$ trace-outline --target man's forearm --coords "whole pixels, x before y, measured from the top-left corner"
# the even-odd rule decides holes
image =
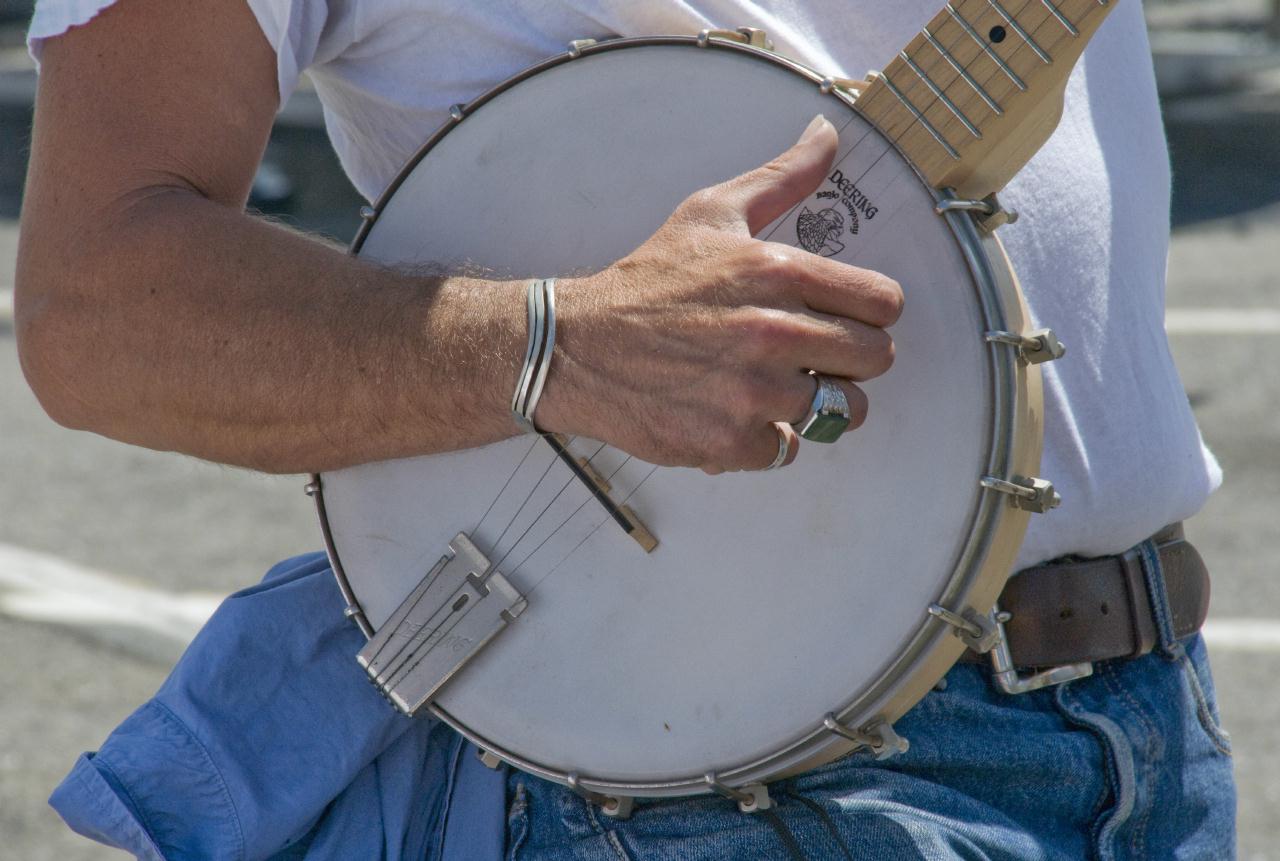
[[[73,249],[50,247],[68,232],[35,219],[25,224],[19,266],[18,335],[24,369],[46,408],[58,421],[132,443],[275,472],[325,470],[360,462],[441,451],[490,442],[516,432],[504,406],[514,382],[525,338],[522,293],[516,284],[416,277],[383,269],[304,236],[179,188],[138,191],[108,214],[85,218]],[[64,206],[43,209],[66,217]]]
[[[324,471],[352,464],[481,445],[517,432],[507,408],[527,339],[523,284],[420,276],[388,271],[241,211],[276,107],[272,55],[245,6],[142,0],[117,6],[46,45],[22,224],[15,315],[24,370],[47,411],[62,423],[133,443],[271,471]],[[833,378],[844,391],[855,427],[866,414],[866,396],[854,383],[884,373],[894,356],[887,332],[902,309],[902,288],[884,276],[752,237],[814,190],[828,172],[839,140],[832,124],[816,117],[795,146],[756,170],[692,194],[645,243],[600,273],[558,282],[555,358],[535,420],[543,430],[598,439],[652,463],[719,470],[764,468],[800,444],[790,423],[803,417],[814,396],[812,370]]]

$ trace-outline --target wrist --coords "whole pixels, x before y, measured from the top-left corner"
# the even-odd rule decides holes
[[[421,341],[415,349],[425,369],[419,380],[435,380],[435,384],[415,386],[420,412],[431,421],[446,421],[461,433],[458,447],[467,448],[486,444],[514,435],[518,429],[511,417],[511,399],[527,346],[526,299],[527,281],[491,281],[473,278],[453,277],[437,281],[432,289],[421,332]]]

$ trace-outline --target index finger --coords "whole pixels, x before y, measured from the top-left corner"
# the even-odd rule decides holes
[[[838,261],[789,246],[782,245],[775,251],[788,261],[788,274],[805,304],[810,310],[849,318],[882,328],[893,325],[901,316],[905,299],[901,284],[885,274]]]

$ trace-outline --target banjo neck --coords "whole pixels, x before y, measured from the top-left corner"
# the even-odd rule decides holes
[[[1000,190],[1044,144],[1059,122],[1067,79],[1090,38],[1115,5],[1111,0],[951,0],[882,72],[872,73],[858,95],[855,108],[883,131],[935,188],[951,187],[960,197],[980,199]]]

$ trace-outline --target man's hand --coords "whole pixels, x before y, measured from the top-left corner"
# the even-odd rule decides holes
[[[702,467],[709,472],[764,468],[779,451],[776,427],[792,437],[791,459],[799,446],[789,425],[805,416],[816,390],[809,369],[841,379],[855,428],[866,418],[867,398],[854,383],[886,372],[893,360],[893,343],[884,328],[898,320],[904,297],[898,284],[885,276],[752,236],[812,193],[829,171],[839,141],[833,126],[817,117],[794,147],[761,168],[691,195],[646,244],[595,277],[558,282],[558,349],[537,418],[542,428],[599,438],[653,463]]]

